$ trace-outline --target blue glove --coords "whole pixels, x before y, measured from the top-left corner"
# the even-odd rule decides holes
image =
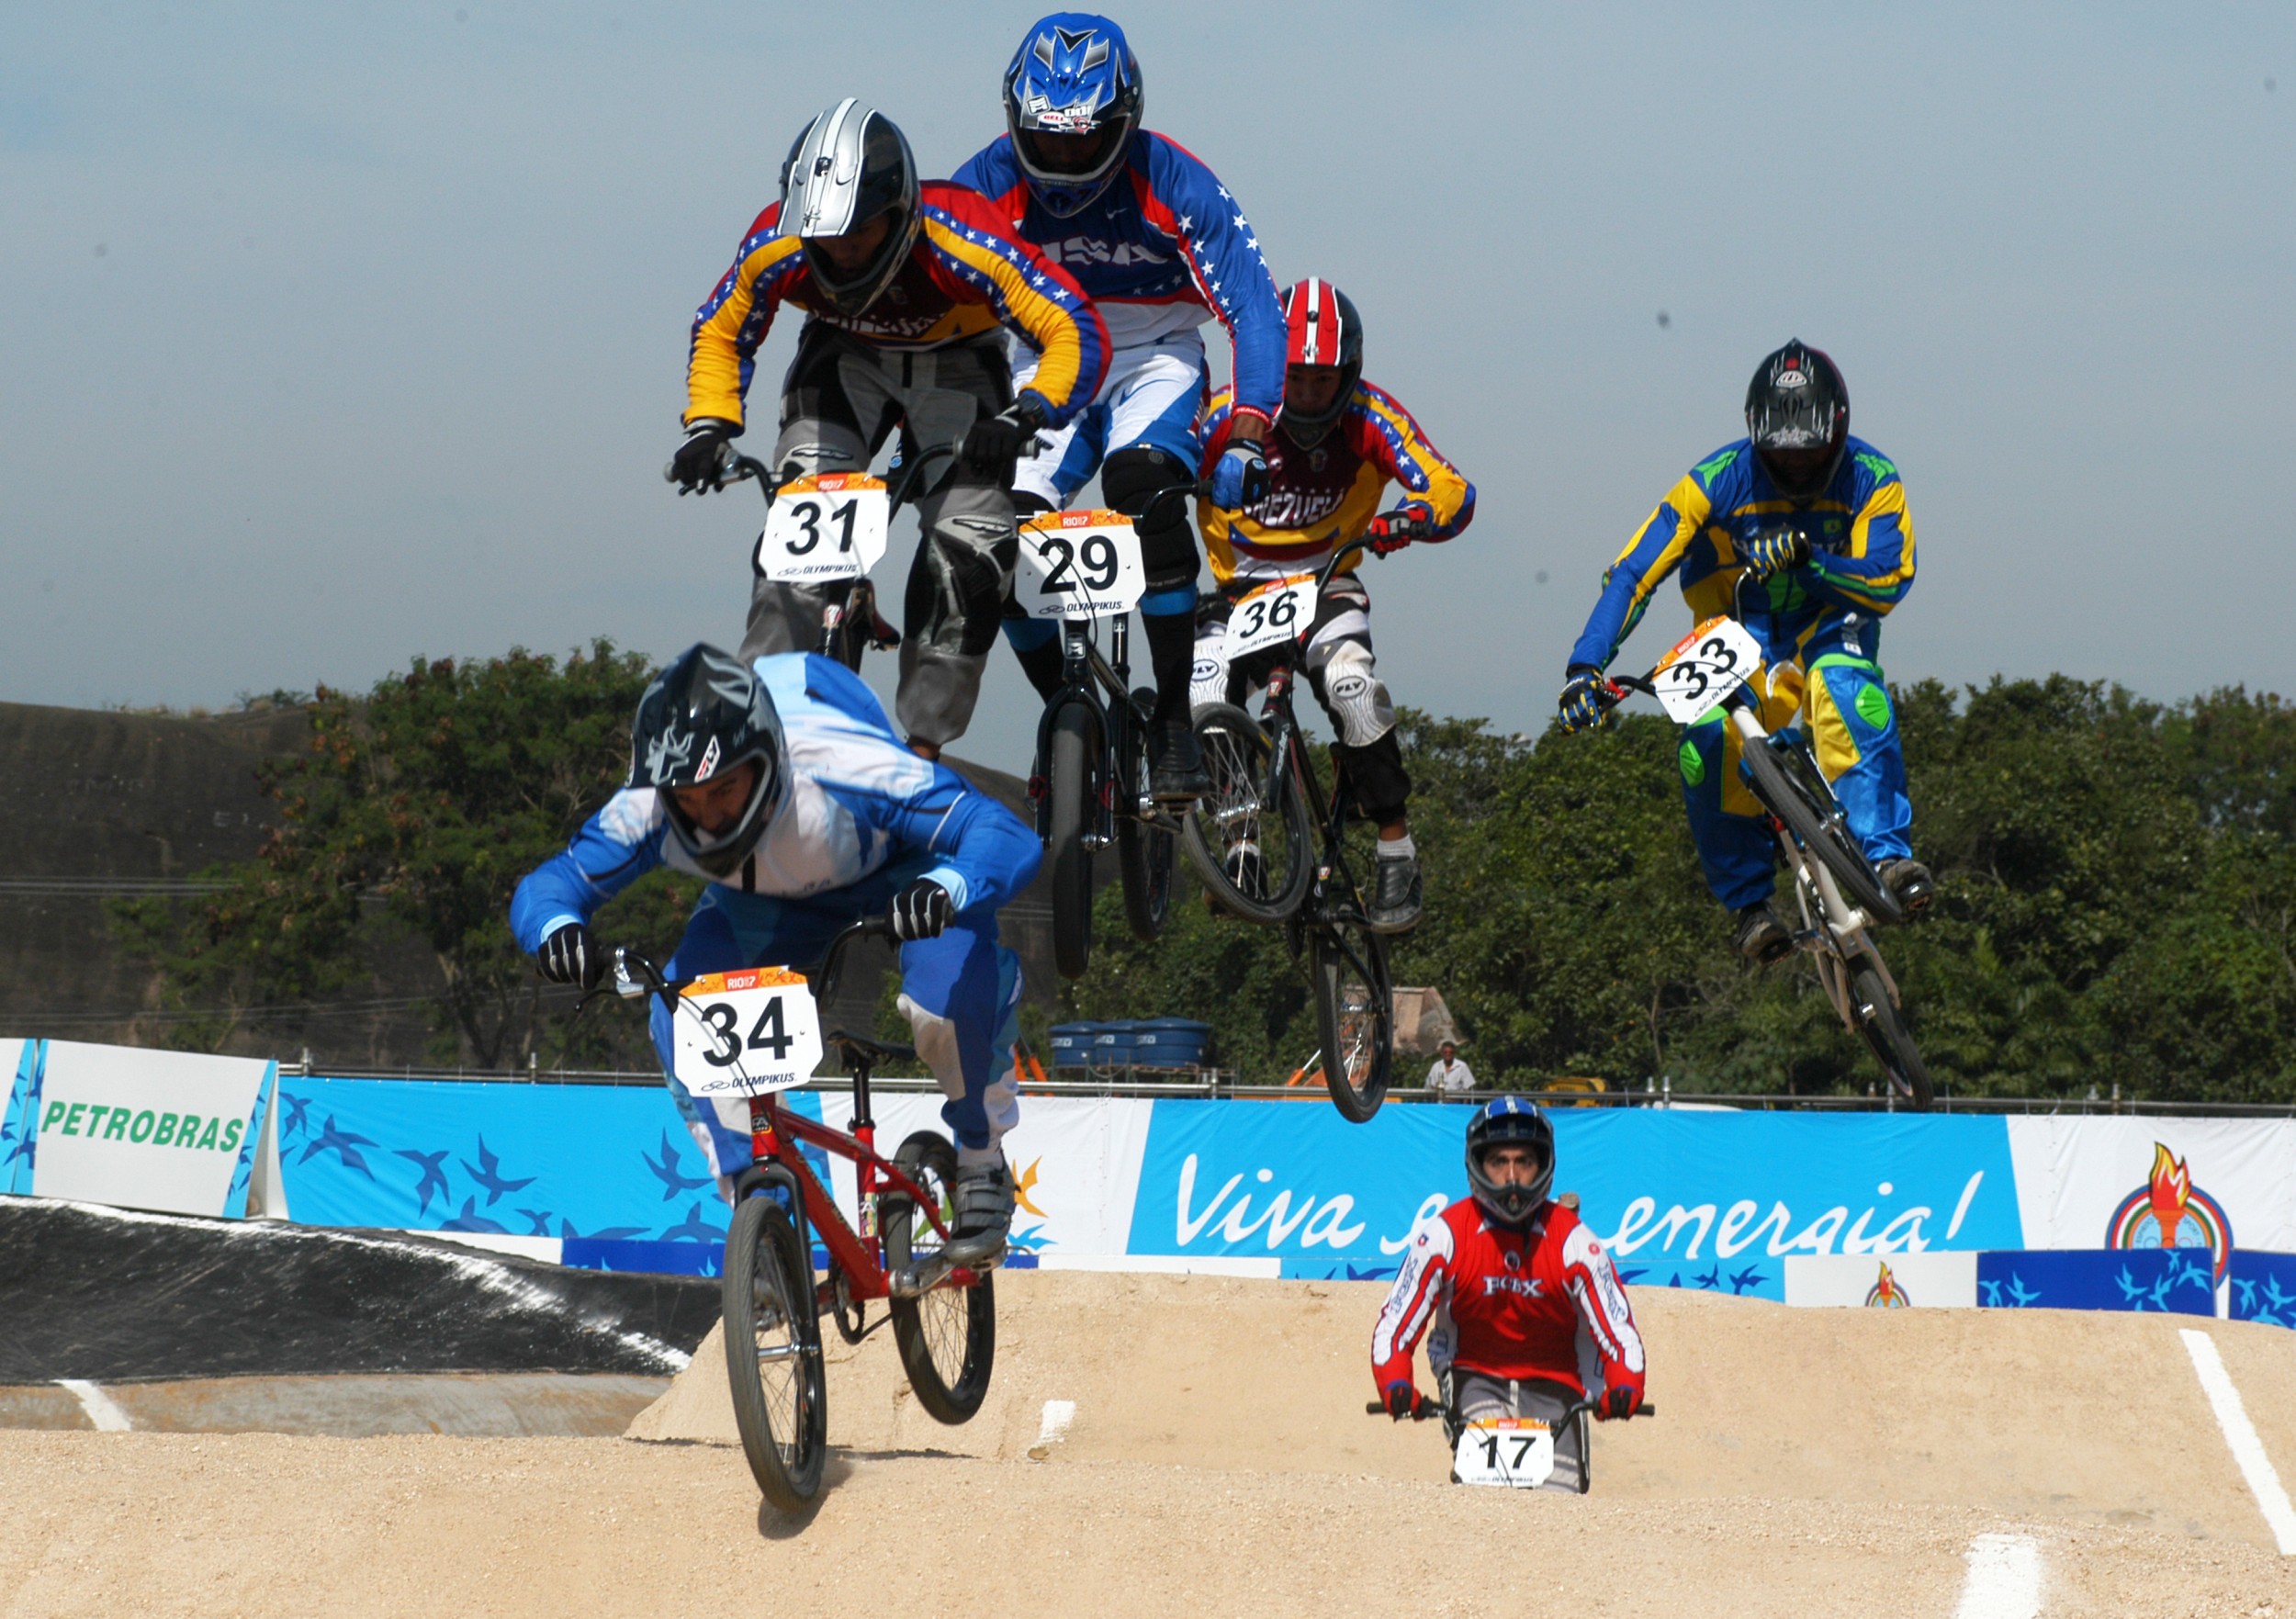
[[[1267,466],[1258,444],[1239,440],[1231,442],[1215,467],[1212,475],[1211,503],[1226,511],[1241,511],[1256,505],[1267,497],[1269,479]]]
[[[1741,557],[1749,571],[1757,579],[1767,579],[1775,574],[1808,563],[1811,553],[1809,536],[1806,531],[1796,528],[1780,528],[1763,532],[1750,537],[1740,548]]]
[[[1558,701],[1559,717],[1565,732],[1575,732],[1592,728],[1600,723],[1607,706],[1600,700],[1607,683],[1600,669],[1579,664],[1570,668]]]

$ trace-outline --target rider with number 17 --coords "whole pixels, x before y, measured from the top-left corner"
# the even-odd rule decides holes
[[[661,864],[708,883],[666,972],[672,981],[764,965],[809,966],[850,922],[884,915],[901,943],[902,1009],[913,1028],[916,1049],[949,1097],[942,1114],[959,1146],[954,1238],[942,1252],[956,1264],[985,1268],[1003,1257],[1015,1193],[998,1142],[1018,1120],[1018,1096],[998,1059],[1014,1041],[1020,987],[1019,960],[997,943],[997,914],[1037,873],[1039,842],[1016,817],[949,769],[904,748],[868,687],[840,663],[814,654],[781,654],[746,661],[704,644],[685,652],[647,688],[633,723],[629,779],[558,853],[521,882],[510,910],[513,933],[548,981],[595,988],[607,964],[589,921],[602,904]],[[651,1034],[677,1107],[725,1194],[753,1157],[748,1097],[692,1097],[676,1077],[674,1012],[658,997],[652,1005]]]
[[[1282,319],[1268,266],[1241,207],[1203,163],[1167,137],[1143,129],[1142,73],[1120,28],[1105,16],[1063,12],[1031,27],[1005,75],[1007,132],[957,171],[956,180],[987,196],[1015,233],[1076,278],[1106,320],[1113,353],[1106,377],[1086,409],[1040,439],[1018,465],[1016,499],[1031,512],[1064,507],[1098,469],[1107,505],[1136,517],[1146,592],[1138,604],[1157,691],[1151,753],[1151,795],[1186,803],[1209,790],[1187,710],[1198,556],[1182,500],[1154,500],[1162,490],[1195,482],[1199,448],[1195,423],[1210,378],[1200,323],[1215,314],[1230,332],[1234,353],[1234,428],[1210,472],[1219,499],[1229,505],[1256,501],[1268,477],[1261,445],[1282,395]],[[1048,700],[1062,689],[1064,667],[1056,625],[1013,613],[1005,629],[1032,685]],[[1025,383],[1053,365],[1050,353],[1024,356],[1018,373]]]
[[[814,119],[799,135],[782,169],[782,196],[749,225],[730,268],[698,310],[691,330],[685,438],[668,468],[681,492],[718,488],[732,467],[757,352],[783,302],[807,315],[784,385],[771,467],[774,478],[863,469],[897,422],[907,458],[955,451],[954,470],[930,464],[917,508],[923,534],[907,585],[896,711],[911,748],[929,759],[967,729],[1018,554],[1011,487],[1013,460],[1039,427],[1064,423],[1098,391],[1109,352],[1101,320],[1069,275],[1010,234],[997,208],[958,184],[920,181],[906,138],[882,115],[849,97]],[[755,581],[743,656],[814,649],[820,633],[825,587],[760,579]],[[1016,396],[999,328],[1011,330],[1041,355]]]
[[[1850,436],[1847,387],[1830,357],[1795,340],[1763,359],[1746,393],[1747,436],[1723,447],[1683,476],[1604,576],[1601,597],[1572,652],[1558,705],[1564,730],[1589,728],[1602,718],[1604,672],[1668,575],[1677,571],[1695,621],[1735,611],[1763,648],[1766,667],[1756,689],[1762,727],[1775,735],[1801,718],[1851,831],[1885,884],[1912,914],[1930,903],[1930,874],[1912,858],[1907,836],[1911,818],[1898,732],[1877,658],[1882,619],[1903,601],[1915,577],[1915,538],[1896,467],[1864,441]],[[1791,952],[1793,936],[1771,908],[1777,846],[1739,770],[1740,739],[1719,706],[1688,728],[1678,754],[1688,815],[1709,888],[1737,916],[1736,948],[1750,960],[1768,963]]]
[[[1367,534],[1373,552],[1385,557],[1414,542],[1446,542],[1464,529],[1474,515],[1475,489],[1437,452],[1400,401],[1362,379],[1363,334],[1356,306],[1330,282],[1310,277],[1284,294],[1288,359],[1282,410],[1267,446],[1269,489],[1259,502],[1206,500],[1199,517],[1218,590],[1200,619],[1194,675],[1197,703],[1234,701],[1253,680],[1252,658],[1232,663],[1221,651],[1232,602],[1254,587],[1319,568],[1335,548]],[[1360,556],[1347,560],[1322,596],[1306,644],[1308,680],[1339,736],[1333,750],[1356,807],[1379,827],[1375,879],[1367,919],[1375,931],[1397,934],[1416,926],[1422,908],[1421,879],[1405,812],[1411,785],[1401,759],[1390,693],[1376,673],[1365,585],[1355,571]],[[1211,399],[1202,425],[1208,463],[1225,454],[1233,431],[1232,389]],[[1401,487],[1400,502],[1382,513],[1379,506],[1390,481]]]

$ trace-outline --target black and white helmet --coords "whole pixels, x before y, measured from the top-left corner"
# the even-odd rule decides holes
[[[1503,1225],[1521,1226],[1546,1202],[1555,1173],[1555,1145],[1552,1126],[1543,1110],[1526,1097],[1510,1095],[1498,1097],[1477,1111],[1467,1130],[1465,1160],[1473,1197],[1487,1216]],[[1529,1144],[1541,1163],[1541,1169],[1529,1186],[1497,1183],[1487,1175],[1482,1159],[1490,1149],[1503,1142]]]
[[[798,136],[782,168],[779,230],[801,239],[815,284],[840,314],[854,318],[865,311],[895,279],[912,247],[919,224],[919,180],[909,145],[897,127],[878,112],[850,96],[814,118]],[[890,219],[884,241],[859,270],[842,271],[815,245],[819,240],[852,234],[882,215]]]
[[[674,838],[704,873],[722,880],[735,874],[758,843],[784,792],[787,770],[782,723],[769,693],[749,665],[712,645],[697,644],[655,678],[642,696],[633,725],[629,787],[656,789]],[[759,765],[758,779],[737,818],[723,832],[707,833],[681,810],[670,789],[700,786],[753,760]]]
[[[1748,431],[1755,454],[1779,490],[1790,500],[1806,500],[1822,495],[1839,471],[1846,450],[1850,410],[1845,381],[1830,356],[1795,339],[1765,358],[1750,381],[1745,404]]]

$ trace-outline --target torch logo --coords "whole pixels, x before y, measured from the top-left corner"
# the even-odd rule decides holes
[[[2213,1281],[2223,1282],[2233,1246],[2232,1226],[2223,1209],[2207,1192],[2193,1185],[2187,1164],[2156,1141],[2154,1166],[2147,1183],[2130,1194],[2110,1215],[2105,1239],[2106,1247],[2116,1249],[2152,1249],[2206,1248],[2211,1254]]]
[[[1865,1297],[1864,1307],[1871,1309],[1900,1309],[1911,1306],[1912,1301],[1885,1263],[1880,1263],[1877,1280]]]

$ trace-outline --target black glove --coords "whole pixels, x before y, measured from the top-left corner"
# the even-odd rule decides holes
[[[1424,1399],[1410,1381],[1400,1379],[1388,1384],[1383,1392],[1383,1403],[1391,1419],[1399,1421],[1416,1416]]]
[[[1642,1389],[1632,1385],[1617,1385],[1606,1389],[1594,1413],[1598,1421],[1618,1420],[1631,1417],[1641,1405],[1643,1398]]]
[[[665,479],[680,486],[680,495],[719,489],[732,469],[735,457],[729,441],[735,430],[734,424],[717,419],[701,418],[689,426],[688,436],[665,467]]]
[[[895,938],[905,942],[939,937],[947,929],[955,914],[950,893],[936,882],[920,877],[895,897],[888,918]]]
[[[1749,571],[1757,579],[1767,579],[1778,573],[1808,563],[1811,554],[1810,539],[1806,531],[1797,528],[1777,528],[1750,536],[1742,548],[1742,558]]]
[[[1589,729],[1599,724],[1606,708],[1602,697],[1607,683],[1602,670],[1585,665],[1573,665],[1567,670],[1567,681],[1558,699],[1559,716],[1565,732],[1574,732]]]
[[[586,991],[595,987],[604,973],[604,956],[586,925],[575,921],[557,928],[544,940],[536,957],[538,972],[546,981],[563,984],[578,984]]]
[[[964,470],[973,477],[1004,486],[1011,484],[1017,461],[1043,426],[1043,415],[1033,399],[1025,397],[997,415],[976,420],[964,437],[958,456]]]

